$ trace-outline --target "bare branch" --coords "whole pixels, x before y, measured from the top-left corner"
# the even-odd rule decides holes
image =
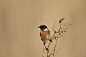
[[[61,19],[59,20],[60,27],[58,31],[55,30],[55,25],[57,21],[54,24],[52,28],[54,32],[54,33],[52,37],[49,38],[53,41],[54,40],[56,41],[54,48],[53,49],[51,52],[49,52],[49,47],[50,47],[50,45],[52,42],[49,42],[49,44],[48,44],[48,50],[46,50],[47,51],[47,57],[50,57],[51,55],[53,55],[53,57],[55,57],[58,54],[58,51],[56,52],[56,47],[57,47],[57,40],[58,40],[58,38],[62,37],[63,35],[62,33],[67,32],[68,27],[72,25],[70,23],[67,23],[64,25],[64,27],[61,27],[61,23],[62,23],[62,21],[64,20],[64,18]],[[43,49],[43,54],[42,54],[42,57],[45,57],[43,56],[45,49]],[[49,54],[50,53],[50,54]]]

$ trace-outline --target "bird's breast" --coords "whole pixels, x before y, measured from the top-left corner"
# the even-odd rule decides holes
[[[49,39],[50,33],[50,31],[43,31],[41,33],[42,37],[41,38],[43,42],[44,40],[44,42]]]

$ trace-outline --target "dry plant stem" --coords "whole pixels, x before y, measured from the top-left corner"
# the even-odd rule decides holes
[[[56,56],[60,48],[57,50],[57,52],[54,57]]]
[[[52,28],[54,32],[54,33],[52,37],[50,37],[51,40],[56,40],[56,42],[54,47],[53,50],[51,52],[49,52],[49,47],[50,47],[50,45],[52,42],[49,42],[49,44],[48,44],[48,50],[46,50],[47,51],[47,57],[50,57],[51,55],[53,55],[53,57],[55,57],[57,54],[58,53],[58,50],[57,53],[55,52],[56,51],[56,47],[57,47],[57,40],[58,40],[58,38],[62,37],[64,35],[61,33],[66,32],[66,30],[68,29],[69,26],[71,26],[71,24],[70,23],[66,23],[62,29],[61,24],[64,19],[63,17],[62,19],[59,20],[60,27],[58,31],[55,30],[55,24],[57,21],[54,24]],[[45,49],[43,51],[42,57],[45,57],[43,56]],[[50,53],[50,54],[49,54]]]
[[[43,49],[43,52],[42,57],[45,57],[43,55],[45,50],[45,46]]]
[[[57,43],[57,41],[58,37],[56,40],[56,43],[53,50],[52,51],[49,56],[52,55],[54,56]]]
[[[47,52],[47,57],[49,57],[48,54],[48,49]]]

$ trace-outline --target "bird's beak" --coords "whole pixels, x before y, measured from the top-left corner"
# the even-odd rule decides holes
[[[40,27],[41,26],[37,27],[40,28]]]

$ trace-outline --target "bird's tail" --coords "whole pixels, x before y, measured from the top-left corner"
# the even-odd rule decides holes
[[[46,44],[45,46],[46,42],[44,42],[45,49],[48,50],[48,48],[46,48]]]

